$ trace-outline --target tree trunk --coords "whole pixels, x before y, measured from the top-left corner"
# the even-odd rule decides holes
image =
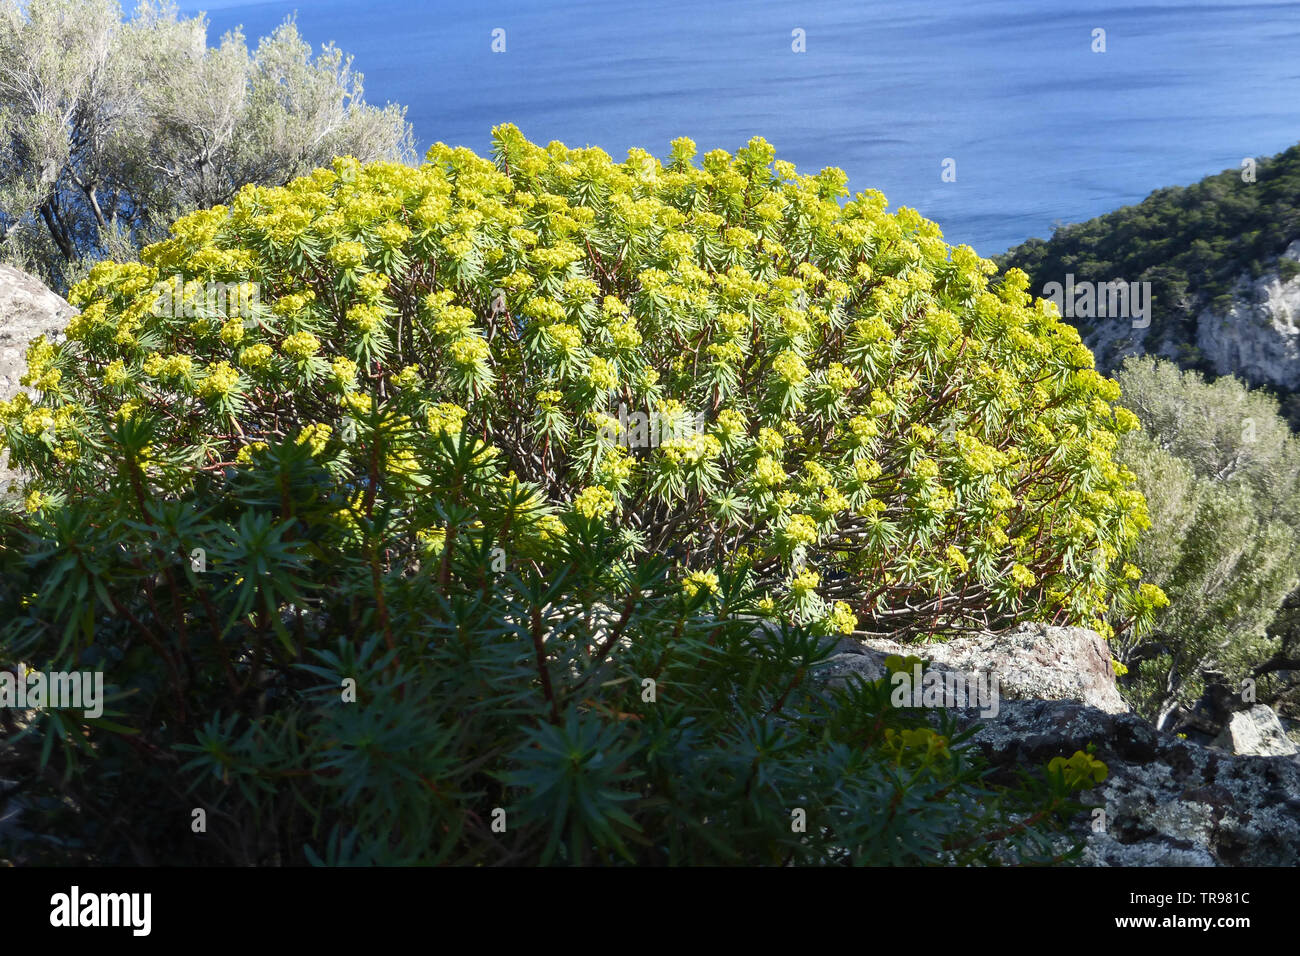
[[[1159,713],[1155,724],[1156,730],[1165,730],[1167,726],[1169,719],[1178,706],[1177,700],[1175,699],[1166,704]]]
[[[82,188],[89,201],[98,226],[101,231],[106,231],[108,227],[106,219],[99,203],[95,187],[91,186]]]
[[[1164,730],[1173,712],[1177,709],[1179,697],[1178,690],[1181,683],[1176,679],[1177,665],[1172,665],[1169,670],[1166,679],[1166,692],[1163,704],[1158,714],[1155,724],[1157,730]]]
[[[75,251],[71,240],[56,214],[51,200],[41,205],[40,210],[43,219],[51,236],[67,261],[71,262],[75,257]]]

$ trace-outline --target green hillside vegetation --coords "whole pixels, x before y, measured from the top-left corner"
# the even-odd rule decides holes
[[[1222,671],[1235,687],[1252,672],[1263,677],[1260,694],[1289,714],[1293,709],[1297,593],[1283,601],[1297,574],[1295,444],[1282,418],[1294,429],[1300,421],[1300,394],[1273,394],[1270,388],[1251,389],[1231,376],[1216,379],[1196,346],[1196,315],[1204,308],[1227,309],[1237,278],[1277,268],[1283,279],[1293,278],[1300,265],[1277,257],[1300,235],[1300,145],[1258,162],[1253,182],[1235,167],[1188,186],[1159,189],[1142,202],[1081,223],[1059,227],[1050,239],[1031,239],[996,259],[1003,271],[1024,270],[1034,293],[1072,273],[1078,281],[1152,282],[1152,325],[1145,344],[1147,352],[1170,351],[1186,374],[1170,363],[1141,359],[1114,370],[1123,392],[1121,403],[1139,416],[1143,429],[1126,435],[1118,454],[1124,466],[1133,470],[1150,504],[1152,525],[1131,557],[1172,599],[1153,634],[1140,638],[1125,634],[1115,645],[1116,659],[1129,667],[1124,689],[1136,708],[1154,720],[1168,721],[1177,707],[1190,707],[1203,688],[1202,674]],[[1066,319],[1086,336],[1092,329],[1087,319]]]
[[[1114,655],[1129,670],[1122,684],[1136,709],[1164,725],[1179,707],[1190,707],[1204,689],[1203,676],[1211,671],[1221,673],[1234,689],[1247,677],[1268,672],[1259,692],[1260,699],[1289,706],[1295,690],[1281,672],[1289,668],[1295,628],[1281,611],[1300,574],[1300,442],[1279,415],[1276,400],[1228,375],[1208,384],[1201,375],[1149,357],[1129,358],[1117,373],[1125,405],[1141,419],[1143,427],[1122,437],[1119,459],[1136,474],[1150,510],[1152,525],[1130,557],[1171,599],[1153,632],[1141,637],[1123,635],[1111,644]]]
[[[996,259],[1003,271],[1019,267],[1031,277],[1030,290],[1039,295],[1044,285],[1072,273],[1080,280],[1151,282],[1153,298],[1152,326],[1146,345],[1151,352],[1167,341],[1174,344],[1182,366],[1207,371],[1195,346],[1194,315],[1204,307],[1226,308],[1233,283],[1245,272],[1257,277],[1273,265],[1290,242],[1300,237],[1300,149],[1300,145],[1258,162],[1253,182],[1243,181],[1243,168],[1229,169],[1189,186],[1158,189],[1142,202],[1084,222],[1059,227],[1049,240],[1032,238]],[[1290,278],[1300,266],[1286,261],[1282,266],[1284,278]]]

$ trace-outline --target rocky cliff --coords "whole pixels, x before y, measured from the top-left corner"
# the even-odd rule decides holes
[[[1232,286],[1229,305],[1209,306],[1197,310],[1191,335],[1205,365],[1217,375],[1234,375],[1255,386],[1270,385],[1289,392],[1300,390],[1300,272],[1283,263],[1300,263],[1300,239],[1291,242],[1276,264],[1257,278],[1243,273]],[[1129,319],[1094,320],[1084,331],[1084,342],[1093,352],[1099,368],[1112,371],[1128,356],[1148,353],[1179,362],[1187,356],[1177,340],[1167,332],[1157,340],[1152,337],[1150,328],[1135,328]]]
[[[1217,374],[1233,374],[1255,385],[1268,384],[1290,391],[1300,389],[1300,272],[1287,280],[1281,271],[1275,269],[1255,279],[1242,275],[1233,289],[1231,306],[1222,314],[1210,309],[1201,310],[1197,318],[1197,346]],[[1283,261],[1300,262],[1300,239],[1291,243],[1282,257]]]

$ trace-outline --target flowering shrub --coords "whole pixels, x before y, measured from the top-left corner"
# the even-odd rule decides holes
[[[343,160],[280,188],[246,187],[231,204],[187,216],[137,264],[101,263],[71,295],[81,310],[60,347],[38,342],[28,359],[37,401],[21,397],[0,410],[11,458],[34,473],[28,505],[38,510],[119,481],[181,492],[205,476],[252,463],[265,443],[301,439],[371,511],[395,506],[420,475],[421,442],[460,430],[487,440],[493,464],[551,507],[509,559],[557,546],[565,512],[606,523],[627,563],[667,554],[707,590],[707,573],[740,568],[765,599],[760,609],[832,632],[914,633],[943,628],[1004,625],[1021,618],[1087,622],[1105,631],[1108,612],[1141,630],[1161,595],[1118,573],[1117,557],[1147,524],[1143,499],[1111,454],[1136,417],[1112,406],[1119,388],[1094,370],[1090,353],[1049,304],[1029,300],[1026,275],[1014,269],[993,292],[991,262],[943,242],[938,226],[868,190],[840,206],[846,176],[835,168],[801,176],[758,138],[733,155],[714,150],[695,163],[690,140],[677,139],[664,163],[636,149],[620,164],[598,149],[539,148],[508,125],[495,130],[493,160],[438,144],[421,167]],[[242,315],[201,293],[206,283],[253,283],[258,295],[221,297],[249,306]],[[156,310],[162,283],[195,308]],[[645,441],[627,422],[654,416],[658,441]]]

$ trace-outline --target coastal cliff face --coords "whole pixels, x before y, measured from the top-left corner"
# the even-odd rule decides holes
[[[1208,366],[1218,375],[1235,375],[1253,386],[1269,385],[1288,391],[1300,391],[1300,273],[1280,264],[1284,262],[1300,263],[1300,239],[1292,241],[1276,265],[1256,279],[1244,273],[1232,287],[1230,303],[1226,309],[1204,306],[1195,313],[1194,329],[1187,330]],[[1129,356],[1148,354],[1175,361],[1181,359],[1178,337],[1167,332],[1163,338],[1153,339],[1151,327],[1135,327],[1128,318],[1096,321],[1085,330],[1083,341],[1094,352],[1099,369],[1114,370]]]
[[[1234,374],[1252,384],[1267,384],[1290,390],[1300,389],[1300,272],[1287,280],[1280,271],[1273,270],[1254,280],[1244,275],[1234,287],[1232,304],[1225,314],[1217,314],[1211,309],[1202,310],[1197,317],[1197,344],[1218,375]],[[1290,244],[1282,257],[1283,261],[1300,262],[1300,239]]]
[[[0,264],[0,401],[10,401],[22,388],[20,380],[26,369],[25,356],[28,344],[40,335],[45,335],[52,341],[58,340],[69,319],[76,311],[72,306],[34,277],[8,265]],[[0,450],[0,494],[4,494],[16,475],[7,468],[7,452]]]
[[[1115,319],[1107,321],[1100,321],[1088,328],[1081,330],[1084,343],[1093,354],[1098,369],[1107,372],[1113,371],[1128,357],[1151,354],[1164,358],[1174,359],[1172,343],[1164,342],[1159,344],[1149,343],[1150,326],[1134,328],[1130,319]]]

